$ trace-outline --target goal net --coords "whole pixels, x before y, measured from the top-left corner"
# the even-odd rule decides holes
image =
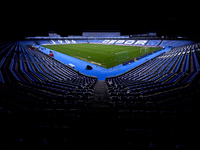
[[[115,53],[114,58],[115,61],[119,62],[125,60],[129,58],[128,52],[126,51],[121,52]]]
[[[149,48],[147,47],[143,47],[141,48],[140,49],[140,53],[144,53],[149,52]]]

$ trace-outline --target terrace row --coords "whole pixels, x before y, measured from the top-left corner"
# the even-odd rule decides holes
[[[24,100],[16,102],[19,103],[23,101],[27,103],[32,101],[42,103],[41,99],[46,100],[49,102],[53,100],[58,99],[66,100],[73,99],[80,100],[84,103],[92,98],[94,86],[98,78],[90,77],[86,76],[58,61],[39,51],[26,46],[20,43],[11,43],[7,45],[2,45],[0,52],[2,54],[0,58],[0,80],[3,87],[1,92],[5,94],[1,95],[3,99],[11,101],[20,97],[20,98]],[[10,90],[5,90],[7,89],[4,85],[11,88]],[[9,107],[9,105],[4,105],[5,107]],[[23,103],[20,105],[23,106]]]
[[[1,102],[1,106],[6,109],[15,111],[16,108],[25,111],[29,114],[37,109],[41,110],[45,109],[47,111],[53,109],[57,110],[62,109],[64,113],[68,109],[74,109],[88,107],[92,107],[94,102],[93,95],[97,79],[93,77],[88,77],[83,75],[69,67],[41,52],[25,45],[21,43],[9,43],[9,44],[1,46],[0,65],[1,89],[3,101]],[[106,79],[107,88],[110,99],[109,107],[119,110],[126,110],[128,116],[133,110],[141,111],[139,110],[150,111],[154,111],[158,112],[166,110],[173,107],[172,111],[176,111],[178,108],[183,111],[199,106],[198,101],[195,100],[199,97],[199,84],[193,84],[198,81],[199,71],[199,59],[200,52],[199,43],[187,46],[174,48],[146,62],[119,76]],[[192,97],[192,102],[189,106],[188,104]],[[17,97],[21,99],[20,101],[16,101]],[[184,95],[180,94],[184,91]],[[174,99],[169,98],[174,96]],[[181,105],[182,107],[175,107]]]
[[[126,45],[130,45],[147,46],[158,46],[162,47],[169,46],[174,47],[186,45],[194,43],[192,41],[182,40],[36,40],[28,40],[30,41],[25,41],[25,42],[30,44],[33,45],[35,44],[40,45],[60,44],[67,44],[84,43],[92,43],[105,44]]]
[[[15,43],[0,44],[0,92],[1,94],[0,103],[1,129],[5,131],[1,135],[1,142],[12,144],[43,144],[60,143],[72,146],[85,143],[102,144],[99,140],[105,142],[109,142],[111,146],[115,145],[116,147],[124,145],[132,146],[140,144],[145,148],[154,146],[152,142],[163,143],[162,139],[173,139],[171,143],[165,142],[167,148],[176,147],[181,137],[194,140],[199,132],[198,115],[200,105],[199,100],[200,94],[199,73],[200,45],[196,44],[174,48],[146,62],[119,76],[105,79],[110,99],[104,100],[100,103],[108,103],[105,108],[96,107],[94,97],[97,79],[92,77],[88,77],[67,66],[32,47],[17,42]],[[190,128],[186,125],[189,119],[197,121],[191,123]],[[194,143],[186,143],[190,146]]]
[[[174,106],[182,105],[181,101],[187,103],[190,98],[197,96],[195,99],[199,97],[199,82],[198,78],[199,74],[199,57],[200,51],[199,44],[194,44],[188,46],[173,48],[170,50],[142,64],[123,74],[116,77],[107,78],[106,81],[110,98],[116,105],[122,106],[125,108],[129,106],[137,108],[138,105],[141,106],[149,105],[154,106],[170,107],[183,109],[184,108]],[[195,77],[196,79],[197,88],[194,91],[192,81],[194,85]],[[173,101],[170,97],[174,97]],[[180,93],[185,92],[185,95]]]

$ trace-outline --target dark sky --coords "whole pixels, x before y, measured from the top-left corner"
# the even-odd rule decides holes
[[[122,34],[128,34],[145,33],[151,31],[156,31],[162,34],[167,34],[171,35],[178,34],[186,34],[195,35],[199,33],[198,7],[194,4],[184,3],[182,1],[170,2],[163,2],[157,3],[141,1],[119,1],[121,2],[113,1],[65,1],[61,2],[57,1],[35,1],[28,1],[23,3],[15,2],[6,2],[6,4],[2,4],[3,9],[0,10],[2,15],[1,18],[1,36],[12,39],[13,38],[22,38],[26,36],[47,35],[47,31],[54,31],[62,36],[73,35],[81,35],[83,30],[114,30],[121,31]]]

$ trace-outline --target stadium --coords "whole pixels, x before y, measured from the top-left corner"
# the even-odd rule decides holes
[[[53,21],[51,16],[48,20],[43,19],[48,15],[38,12],[36,20],[32,19],[36,15],[23,16],[21,27],[10,28],[2,37],[0,44],[0,104],[1,128],[0,143],[7,144],[9,148],[28,148],[41,146],[45,148],[64,149],[70,148],[75,149],[91,148],[96,149],[108,148],[115,149],[194,149],[199,147],[199,120],[200,76],[199,72],[200,54],[199,30],[192,28],[198,25],[184,22],[186,30],[176,29],[183,23],[182,19],[186,16],[179,18],[166,19],[166,14],[156,16],[162,18],[155,21],[151,16],[155,13],[149,13],[148,24],[135,13],[135,20],[140,23],[134,26],[129,22],[122,26],[118,25],[117,30],[113,29],[117,23],[112,21],[124,17],[123,23],[128,19],[132,10],[113,18],[106,18],[101,19],[101,15],[106,17],[107,13],[94,14],[89,11],[84,16],[95,14],[92,21],[86,17],[68,16],[69,23],[65,26],[58,23],[64,16]],[[12,21],[7,19],[4,28],[16,19],[11,17]],[[100,24],[93,29],[97,17]],[[86,6],[82,11],[78,10],[78,15],[86,11]],[[39,30],[44,27],[48,32]],[[80,24],[86,20],[87,24]],[[105,28],[104,24],[105,19],[107,23]],[[167,20],[166,26],[162,23]],[[34,9],[26,9],[31,12]],[[52,28],[56,32],[50,31]],[[43,26],[39,29],[34,28]],[[47,25],[51,19],[52,22]],[[108,28],[112,30],[104,30]]]

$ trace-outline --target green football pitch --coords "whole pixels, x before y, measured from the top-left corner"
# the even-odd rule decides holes
[[[146,49],[141,47],[132,46],[114,45],[93,44],[92,44],[65,44],[61,45],[43,45],[43,47],[60,52],[73,57],[98,65],[106,68],[110,68],[118,65],[123,63],[124,62],[135,58],[160,49],[159,47],[155,48],[156,47],[150,47]],[[120,52],[124,52],[126,53],[126,57],[123,56],[124,54]],[[116,54],[120,54],[122,56],[120,56]],[[119,58],[121,59],[117,59],[117,57]],[[127,56],[128,54],[128,58]]]

